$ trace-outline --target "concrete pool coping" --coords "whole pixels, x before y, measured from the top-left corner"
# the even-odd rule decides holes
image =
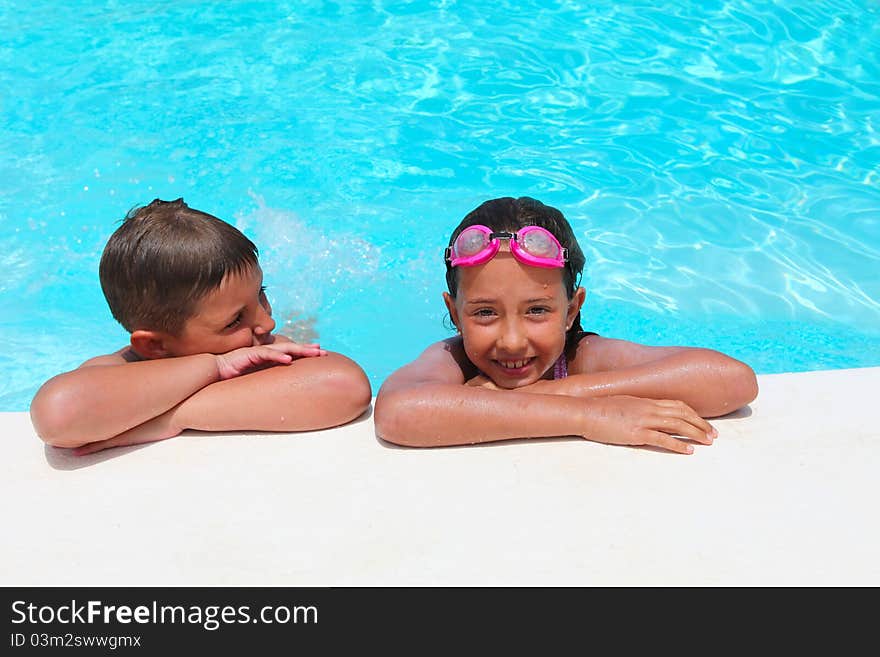
[[[375,438],[371,414],[339,429],[301,434],[188,434],[164,442],[118,449],[78,458],[63,450],[44,446],[35,435],[27,413],[0,413],[9,451],[3,463],[3,586],[436,586],[825,585],[880,586],[880,536],[876,507],[880,497],[880,431],[875,417],[880,367],[759,376],[760,395],[748,408],[714,422],[720,434],[714,445],[687,456],[566,439],[503,442],[490,445],[423,450],[398,448]]]

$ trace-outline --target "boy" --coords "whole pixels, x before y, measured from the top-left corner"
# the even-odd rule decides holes
[[[215,217],[188,207],[181,199],[169,202],[157,199],[145,207],[133,209],[110,238],[103,252],[99,271],[102,288],[113,315],[131,335],[129,345],[116,352],[87,360],[78,368],[50,379],[37,391],[29,412],[38,435],[51,446],[74,448],[76,454],[86,454],[106,448],[168,439],[187,429],[210,431],[256,430],[263,431],[303,431],[337,426],[357,418],[371,403],[371,386],[362,369],[352,360],[312,344],[298,344],[272,333],[275,327],[266,295],[256,246],[237,229]]]

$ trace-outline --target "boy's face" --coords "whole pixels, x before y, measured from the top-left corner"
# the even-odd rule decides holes
[[[583,296],[579,293],[569,300],[565,292],[561,270],[529,266],[519,263],[504,246],[492,260],[482,265],[460,268],[457,298],[444,295],[451,316],[461,333],[466,354],[474,365],[500,387],[510,389],[531,384],[545,376],[563,351],[566,331],[577,315]]]
[[[205,295],[197,305],[195,315],[188,319],[179,335],[168,337],[166,347],[173,357],[203,353],[222,354],[239,348],[271,343],[274,338],[271,334],[275,327],[275,323],[271,316],[271,309],[262,286],[263,276],[261,268],[257,265],[245,270],[241,275],[227,274],[219,287]]]

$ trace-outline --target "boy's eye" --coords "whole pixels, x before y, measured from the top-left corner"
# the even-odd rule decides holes
[[[241,323],[242,319],[242,315],[240,314],[235,317],[236,318],[225,327],[227,329],[231,329],[236,327]]]
[[[258,302],[263,309],[270,315],[272,314],[272,310],[268,298],[266,294],[266,286],[261,286],[259,291],[258,298]]]

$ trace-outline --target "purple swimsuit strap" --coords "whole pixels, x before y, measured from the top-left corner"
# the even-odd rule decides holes
[[[554,379],[556,380],[566,378],[568,374],[567,367],[567,362],[564,352],[557,360],[554,365]]]

